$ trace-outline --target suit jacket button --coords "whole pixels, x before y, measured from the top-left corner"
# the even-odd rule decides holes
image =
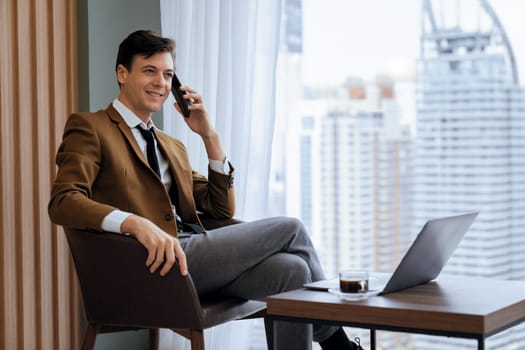
[[[171,214],[167,214],[165,217],[165,220],[168,221],[172,220],[172,215]]]

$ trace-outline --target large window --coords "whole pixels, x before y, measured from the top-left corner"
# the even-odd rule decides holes
[[[510,0],[481,1],[367,0],[283,0],[281,47],[278,65],[277,108],[270,183],[270,213],[299,217],[309,229],[328,276],[334,276],[342,268],[362,267],[378,271],[392,271],[425,221],[436,217],[475,211],[481,213],[442,273],[513,279],[525,279],[525,153],[525,90],[519,78],[525,71],[518,63],[525,62],[525,41],[519,39],[525,28],[519,16],[525,6]],[[460,342],[443,338],[381,333],[380,348],[426,349],[475,348],[474,342]],[[525,333],[521,327],[489,339],[489,348],[525,348]],[[359,335],[359,330],[351,330],[352,335]]]

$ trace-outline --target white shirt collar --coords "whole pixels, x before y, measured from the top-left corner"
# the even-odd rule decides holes
[[[127,107],[117,98],[115,98],[112,103],[113,106],[117,111],[123,118],[128,126],[132,129],[140,125],[144,128],[148,129],[152,127],[156,127],[151,119],[147,125]]]

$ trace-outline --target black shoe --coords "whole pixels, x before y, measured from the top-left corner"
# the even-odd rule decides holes
[[[343,329],[339,328],[337,331],[332,334],[329,338],[322,342],[320,342],[320,345],[323,350],[364,350],[360,345],[360,339],[356,337],[355,342],[348,339]]]
[[[354,341],[349,341],[353,344],[354,348],[352,349],[359,350],[364,350],[362,346],[361,348],[360,342],[360,338],[355,336]]]

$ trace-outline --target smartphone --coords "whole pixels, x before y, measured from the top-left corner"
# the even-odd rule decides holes
[[[186,94],[186,92],[179,89],[182,85],[176,74],[174,73],[172,80],[172,86],[171,90],[174,96],[177,103],[181,109],[182,113],[184,117],[188,118],[190,113],[188,106],[190,105],[190,101],[182,97]]]

